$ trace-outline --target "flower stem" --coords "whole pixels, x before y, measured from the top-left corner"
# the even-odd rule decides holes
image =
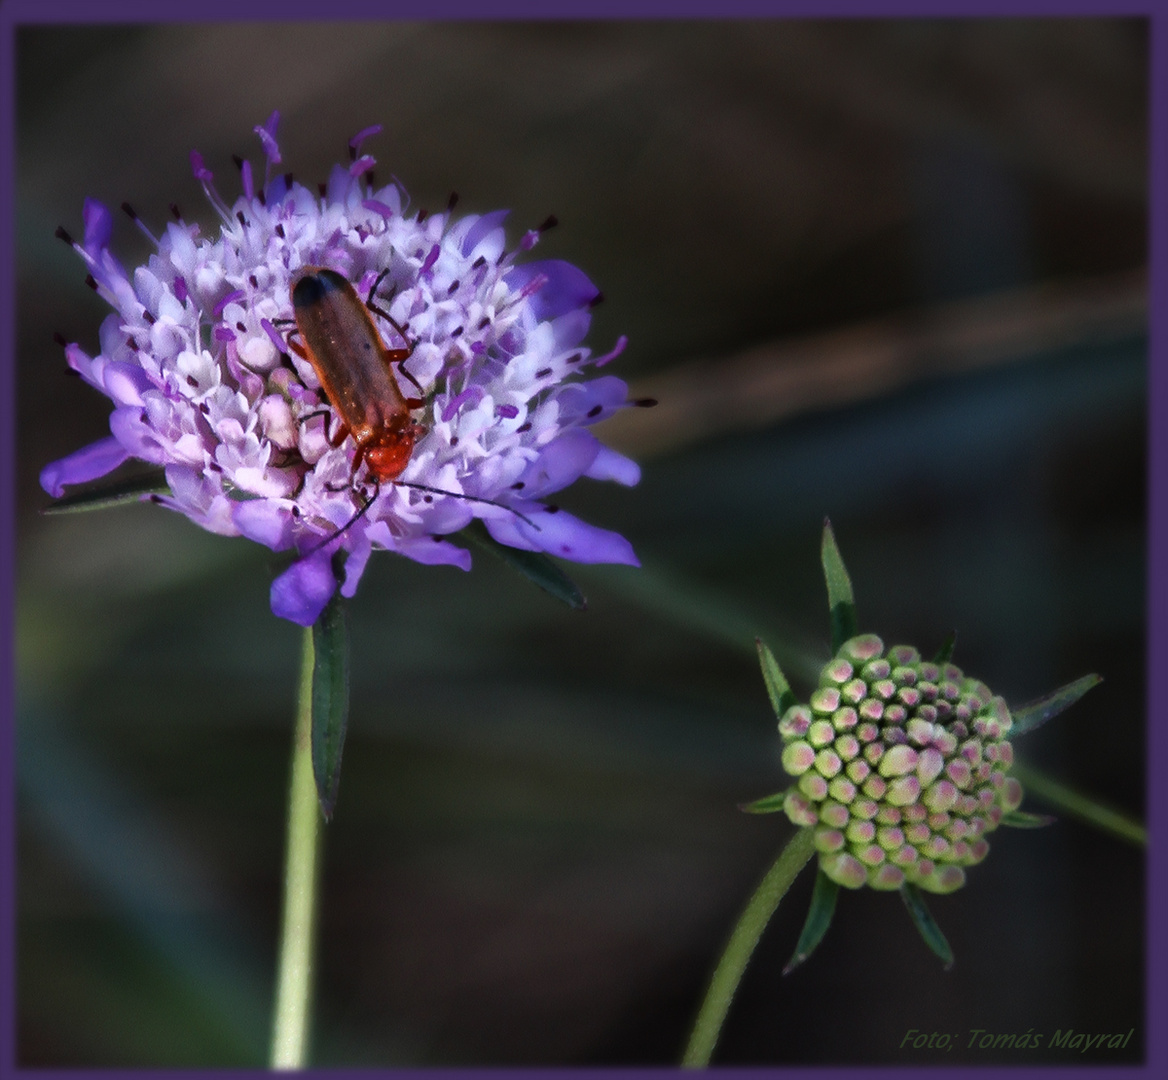
[[[730,1005],[749,960],[765,927],[795,878],[814,853],[813,830],[805,827],[799,831],[785,847],[748,902],[734,929],[712,977],[681,1062],[684,1068],[701,1068],[708,1065]]]
[[[319,860],[320,810],[313,774],[311,744],[313,663],[314,659],[312,627],[305,630],[289,795],[282,925],[270,1062],[272,1069],[296,1069],[305,1067],[309,1038],[313,956],[316,916],[316,894]]]

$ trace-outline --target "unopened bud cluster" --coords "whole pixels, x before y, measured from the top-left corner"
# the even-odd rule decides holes
[[[908,646],[885,647],[879,636],[868,634],[849,639],[823,669],[809,703],[790,707],[779,721],[783,768],[798,781],[785,798],[784,810],[795,825],[814,827],[820,867],[835,882],[849,888],[897,889],[907,881],[935,893],[949,893],[965,883],[965,867],[982,861],[990,848],[986,837],[1022,800],[1021,784],[1008,774],[1014,756],[1007,738],[1013,720],[1004,700],[951,664],[922,661],[918,650]]]

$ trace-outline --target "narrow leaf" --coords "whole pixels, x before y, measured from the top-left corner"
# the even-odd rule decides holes
[[[858,627],[852,585],[834,536],[830,521],[825,518],[821,554],[822,562],[828,594],[832,637],[832,651],[834,655],[843,643],[858,634]]]
[[[782,791],[748,803],[739,804],[738,808],[744,812],[755,814],[766,814],[776,812],[783,809],[785,799],[790,789],[786,789]]]
[[[912,883],[906,883],[900,887],[900,893],[911,918],[926,944],[944,964],[945,970],[949,970],[954,962],[954,955],[945,937],[929,911],[921,891]]]
[[[796,703],[796,698],[779,665],[768,647],[761,639],[756,637],[755,641],[764,680],[773,710],[777,718],[781,718],[786,711]]]
[[[946,664],[951,661],[955,646],[957,634],[955,630],[950,632],[937,654],[934,660],[935,664]]]
[[[1092,688],[1102,682],[1102,677],[1097,674],[1091,674],[1080,678],[1036,700],[1011,710],[1013,725],[1010,733],[1012,737],[1026,734],[1036,729],[1075,703]]]
[[[1000,824],[1009,827],[1029,829],[1046,827],[1056,822],[1057,818],[1051,815],[1040,815],[1014,810],[1003,814]]]
[[[47,515],[76,513],[107,508],[137,501],[145,494],[168,494],[170,490],[163,470],[159,469],[109,484],[71,493],[60,498],[42,512]]]
[[[793,955],[781,974],[787,975],[808,958],[824,937],[831,923],[834,914],[839,888],[838,884],[830,879],[823,871],[819,869],[807,917]]]
[[[349,649],[343,602],[339,594],[335,594],[313,626],[314,662],[312,694],[312,730],[311,737],[313,772],[322,811],[326,821],[331,820],[338,792],[342,752],[346,732],[349,696]]]
[[[574,610],[585,610],[587,606],[586,598],[575,584],[546,554],[514,548],[496,542],[480,522],[476,521],[457,534],[482,549],[489,552],[550,595],[561,601]]]

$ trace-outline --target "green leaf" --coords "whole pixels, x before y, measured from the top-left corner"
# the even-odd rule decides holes
[[[514,548],[500,544],[492,538],[481,522],[476,521],[457,534],[471,543],[495,556],[539,587],[574,610],[585,610],[587,605],[586,599],[573,581],[545,554]]]
[[[1046,827],[1056,822],[1057,818],[1051,815],[1040,815],[1014,810],[1003,814],[1000,824],[1009,827],[1029,829]]]
[[[64,496],[42,512],[47,515],[74,513],[102,509],[139,501],[144,494],[169,494],[170,490],[166,480],[164,470],[158,469],[113,483],[74,492]]]
[[[929,911],[921,892],[915,885],[906,882],[900,889],[900,893],[911,918],[925,942],[944,964],[945,970],[949,970],[954,962],[954,955],[945,937]]]
[[[1011,710],[1013,725],[1010,732],[1011,737],[1019,736],[1033,731],[1075,703],[1092,688],[1102,682],[1102,677],[1097,674],[1091,674],[1082,677],[1036,700]]]
[[[951,661],[955,646],[957,634],[955,630],[950,632],[934,659],[934,663],[941,665],[949,663]]]
[[[817,874],[809,911],[793,955],[781,974],[787,975],[807,959],[825,936],[834,915],[839,886],[820,869]]]
[[[788,709],[796,703],[796,697],[769,648],[761,639],[756,637],[755,642],[765,683],[772,708],[777,718],[781,718]]]
[[[825,519],[821,555],[828,595],[831,624],[833,656],[842,644],[858,634],[858,627],[852,585],[834,536],[829,519]]]
[[[313,626],[314,663],[312,689],[312,718],[311,739],[313,771],[318,797],[325,820],[331,820],[338,792],[342,752],[346,732],[349,697],[349,648],[343,601],[336,592]]]
[[[785,798],[791,789],[789,788],[782,791],[748,803],[739,804],[738,808],[745,812],[755,814],[767,814],[782,810]]]

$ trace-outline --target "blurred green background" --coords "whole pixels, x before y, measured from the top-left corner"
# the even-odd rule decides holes
[[[461,193],[460,213],[511,207],[510,238],[557,214],[536,255],[573,261],[606,293],[588,340],[601,353],[626,332],[630,348],[610,369],[662,404],[619,416],[599,434],[644,464],[638,489],[580,482],[562,504],[632,540],[644,568],[569,568],[591,605],[575,615],[480,554],[471,574],[375,558],[350,608],[354,688],[338,808],[325,838],[315,1064],[673,1064],[736,914],[793,829],[781,816],[747,817],[735,805],[782,788],[774,726],[751,644],[762,633],[800,690],[827,654],[828,624],[817,547],[829,514],[856,587],[861,626],[930,651],[956,628],[956,662],[1017,704],[1092,670],[1107,680],[1070,712],[1020,744],[1020,760],[1137,818],[1143,813],[1146,301],[1146,23],[1134,19],[969,21],[261,24],[27,28],[18,33],[19,594],[18,1059],[23,1066],[262,1065],[266,1057],[299,631],[269,614],[268,587],[281,562],[256,544],[212,536],[154,506],[48,519],[36,475],[44,465],[107,433],[108,401],[68,375],[54,331],[94,352],[104,308],[54,227],[80,234],[83,198],[130,204],[157,229],[171,204],[215,229],[187,156],[199,148],[229,199],[238,189],[231,153],[262,161],[252,129],[278,107],[284,164],[307,182],[323,179],[357,129],[385,125],[367,147],[423,207]],[[765,935],[727,1022],[716,1064],[1062,1062],[1067,1051],[966,1051],[966,1032],[1137,1031],[1127,1049],[1088,1060],[1139,1061],[1143,1046],[1143,851],[1066,816],[1046,832],[1000,831],[964,890],[931,904],[958,957],[947,974],[918,938],[895,894],[845,893],[823,947],[802,970],[781,979],[811,894],[806,871]],[[946,1056],[898,1048],[909,1028],[961,1036]],[[128,266],[148,254],[144,239],[120,216],[115,248]]]

